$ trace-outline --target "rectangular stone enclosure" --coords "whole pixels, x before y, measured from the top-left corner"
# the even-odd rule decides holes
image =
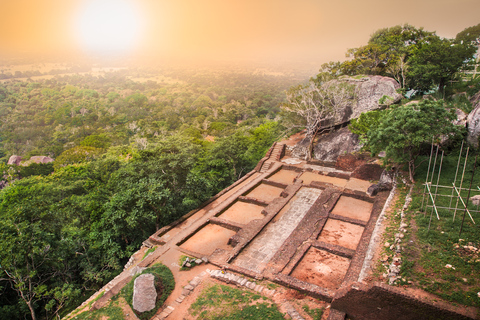
[[[364,230],[364,227],[350,223],[334,219],[328,219],[321,232],[317,240],[327,243],[341,246],[352,250],[356,250],[356,249]]]
[[[291,273],[291,276],[298,279],[318,286],[323,288],[332,289],[336,289],[341,285],[350,264],[350,259],[333,254],[326,251],[311,247],[306,253]]]
[[[336,186],[341,188],[345,187],[346,184],[348,180],[335,177],[332,177],[324,175],[311,172],[305,172],[298,178],[304,182],[302,183],[307,185],[314,181],[326,183],[329,183]]]
[[[203,255],[207,256],[212,254],[217,248],[221,249],[230,250],[231,246],[227,244],[229,240],[236,232],[232,230],[210,223],[209,223],[197,231],[187,239],[184,243],[180,244],[180,247],[193,252]]]
[[[261,213],[264,208],[263,206],[257,205],[252,203],[248,203],[243,201],[236,201],[235,203],[220,214],[219,217],[220,218],[231,221],[241,224],[248,224],[250,221],[258,219],[263,219],[265,216]]]
[[[295,171],[291,170],[280,170],[268,177],[268,180],[288,185],[293,183],[295,178],[296,178],[299,173]]]
[[[282,188],[277,187],[263,183],[261,183],[256,187],[245,195],[245,196],[257,199],[264,201],[268,203],[279,197],[283,190]]]
[[[360,220],[365,221],[365,222],[369,220],[373,207],[373,203],[355,198],[342,195],[337,202],[331,213],[337,215]]]

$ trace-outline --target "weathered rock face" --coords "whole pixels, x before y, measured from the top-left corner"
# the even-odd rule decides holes
[[[349,77],[333,81],[344,81],[355,86],[355,103],[348,105],[345,109],[340,111],[338,119],[335,121],[338,123],[343,123],[360,116],[360,114],[365,112],[379,109],[387,105],[398,102],[402,99],[402,95],[395,91],[400,88],[400,85],[392,78],[380,76],[364,76],[360,78]]]
[[[9,159],[7,164],[10,165],[19,165],[22,160],[22,156],[12,155]]]
[[[28,166],[33,163],[42,164],[49,163],[54,161],[55,160],[47,156],[34,156],[32,157],[28,160],[23,160],[21,156],[13,155],[9,158],[8,165],[13,165]]]
[[[314,147],[314,159],[322,161],[336,161],[339,156],[341,155],[358,151],[361,147],[359,143],[358,135],[351,133],[347,127],[345,127],[331,133],[320,136],[317,142]]]
[[[470,101],[474,107],[480,105],[480,91],[475,94],[475,95],[470,98]]]
[[[359,117],[361,113],[380,109],[385,106],[400,101],[403,97],[395,91],[401,87],[393,78],[379,76],[363,76],[361,77],[347,77],[331,81],[340,82],[346,82],[354,86],[355,94],[355,99],[352,98],[351,103],[346,106],[343,110],[339,110],[334,124],[342,124]],[[335,161],[340,155],[357,151],[360,149],[358,136],[353,134],[346,128],[342,128],[331,133],[322,135],[314,147],[314,159],[324,161]],[[298,158],[305,159],[307,154],[310,138],[305,138],[292,148],[291,156]]]
[[[466,123],[467,123],[467,119],[468,115],[466,113],[459,109],[455,109],[455,114],[456,112],[457,119],[453,121],[453,124],[456,125],[460,126],[465,127]]]
[[[47,156],[34,156],[29,159],[29,162],[33,163],[33,162],[38,164],[43,163],[41,164],[49,163],[54,161],[55,160]]]
[[[154,275],[150,274],[143,274],[136,278],[134,282],[133,303],[133,307],[136,311],[140,312],[144,312],[152,310],[155,306],[157,295],[155,287],[155,282]]]
[[[479,140],[480,134],[480,92],[473,97],[471,101],[476,102],[476,104],[474,104],[474,109],[470,113],[467,118],[468,132],[467,141],[476,147],[478,147]],[[477,97],[478,95],[478,98],[474,98]]]

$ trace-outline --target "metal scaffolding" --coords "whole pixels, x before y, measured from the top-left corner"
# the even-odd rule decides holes
[[[453,213],[453,220],[455,222],[457,211],[463,211],[462,223],[460,229],[460,236],[462,231],[464,221],[467,213],[472,222],[476,224],[472,214],[479,213],[479,205],[476,206],[476,210],[468,209],[471,192],[480,192],[480,187],[472,189],[473,180],[476,168],[477,156],[475,156],[474,165],[468,189],[463,187],[470,148],[467,146],[463,167],[461,162],[464,146],[463,140],[459,154],[454,181],[451,186],[439,185],[444,156],[444,151],[441,152],[440,163],[437,169],[437,162],[439,155],[439,145],[436,146],[436,150],[434,153],[434,145],[432,144],[429,161],[426,179],[424,185],[424,190],[421,209],[426,215],[429,208],[431,208],[428,230],[430,230],[431,223],[434,210],[438,220],[440,220],[440,215],[438,209],[443,209]],[[438,202],[441,197],[450,198],[449,205],[439,206]],[[451,190],[451,195],[439,192],[439,189],[447,189]],[[464,197],[461,196],[462,191],[468,191],[468,195]],[[459,171],[461,167],[461,177],[459,177]],[[436,176],[436,184],[433,184]],[[453,206],[454,199],[456,200]],[[461,204],[459,209],[460,202]]]

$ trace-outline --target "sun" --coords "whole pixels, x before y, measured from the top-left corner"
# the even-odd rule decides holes
[[[85,51],[98,54],[120,54],[127,53],[134,50],[139,43],[142,29],[142,20],[140,15],[140,11],[134,0],[88,0],[83,1],[75,21],[75,28],[77,40]]]

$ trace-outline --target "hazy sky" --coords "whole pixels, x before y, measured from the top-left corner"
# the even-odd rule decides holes
[[[319,64],[332,60],[343,60],[347,49],[365,44],[372,33],[377,29],[406,23],[432,31],[443,37],[453,37],[465,28],[480,23],[480,0],[406,0],[402,1],[384,0],[231,0],[0,0],[0,52],[11,53],[26,51],[99,53],[110,50],[119,53],[147,52],[188,58],[237,59],[278,59],[310,61]]]

